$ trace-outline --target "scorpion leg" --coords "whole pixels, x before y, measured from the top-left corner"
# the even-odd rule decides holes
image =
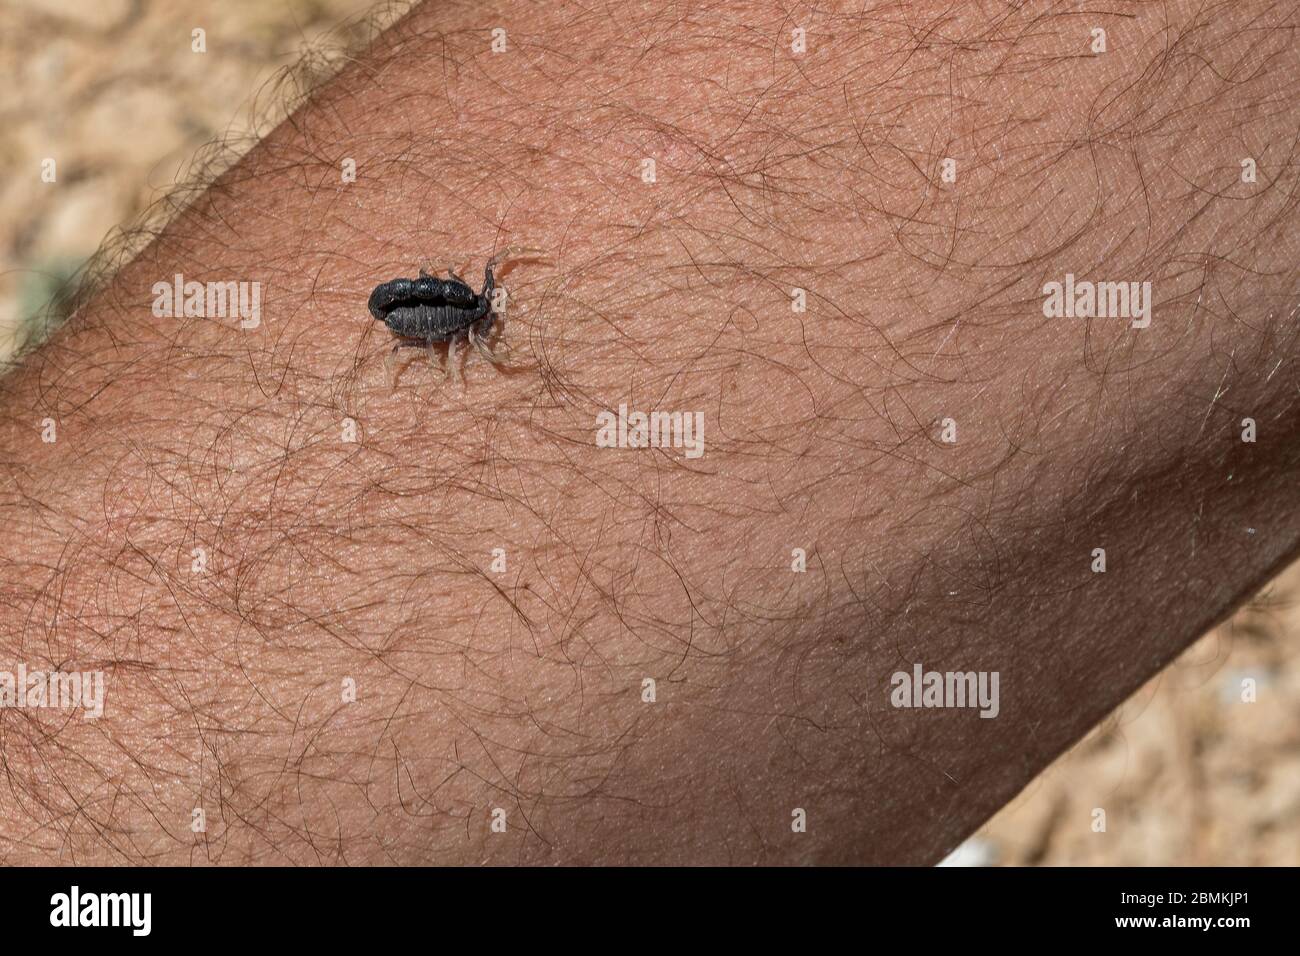
[[[395,388],[397,383],[397,371],[395,367],[399,351],[403,345],[403,341],[399,340],[395,342],[385,360],[386,381],[390,389]]]
[[[456,386],[463,386],[463,379],[459,368],[457,342],[456,338],[452,338],[447,342],[448,356],[447,362],[448,366],[448,375]]]
[[[470,264],[468,260],[460,266],[459,273],[453,266],[451,262],[447,263],[447,272],[451,279],[464,283],[466,281],[461,277],[460,273],[467,269]]]
[[[402,348],[421,346],[425,345],[423,341],[406,338],[397,338],[385,359],[386,380],[390,389],[395,388],[401,370],[397,367],[399,363],[399,353]]]
[[[496,278],[494,271],[498,265],[508,260],[517,259],[538,259],[542,261],[550,261],[543,250],[534,247],[512,246],[501,250],[491,257],[485,268],[484,285],[481,295],[490,296],[494,287]],[[509,271],[509,267],[503,267],[501,278]]]
[[[488,267],[493,268],[507,259],[524,258],[545,258],[545,251],[535,247],[513,246],[500,250],[489,260]]]
[[[485,359],[494,364],[502,364],[506,359],[492,351],[487,342],[486,337],[491,326],[490,321],[483,330],[472,327],[468,330],[468,340]]]
[[[430,363],[437,372],[444,372],[444,366],[435,342],[431,340],[425,343],[425,350]]]

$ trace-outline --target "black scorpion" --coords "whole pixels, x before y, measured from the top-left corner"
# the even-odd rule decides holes
[[[378,285],[369,296],[368,308],[375,320],[383,322],[397,338],[385,362],[390,384],[394,381],[393,364],[402,347],[424,347],[434,368],[443,369],[434,346],[445,342],[448,347],[448,374],[459,381],[459,370],[456,363],[457,344],[464,338],[488,361],[498,365],[504,360],[490,349],[487,340],[496,318],[492,300],[495,284],[494,269],[502,260],[537,251],[525,249],[507,249],[497,254],[486,264],[483,288],[477,293],[449,267],[449,279],[439,279],[421,268],[418,279],[396,278]]]

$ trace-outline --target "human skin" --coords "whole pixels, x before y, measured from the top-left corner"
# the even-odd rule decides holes
[[[1296,15],[1285,4],[1138,3],[1101,11],[1070,5],[899,3],[805,14],[757,0],[713,4],[425,4],[399,23],[246,156],[0,385],[0,668],[104,670],[108,697],[100,720],[56,710],[1,710],[0,859],[7,863],[933,863],[1097,721],[1297,553],[1297,494]],[[377,282],[469,259],[476,288],[484,260],[506,244],[544,251],[506,271],[508,375],[471,356],[459,389],[418,358],[387,384],[388,333],[364,309]],[[1042,286],[1065,277],[1153,282],[1153,322],[1044,317]],[[619,407],[704,412],[706,452],[596,447],[596,415]],[[152,286],[179,273],[189,280],[262,282],[262,321],[154,317]],[[1000,713],[892,707],[891,674],[925,669],[999,672]],[[1090,53],[1092,27],[1107,30],[1107,53]],[[807,29],[807,52],[790,51],[793,28]],[[506,29],[506,52],[491,52],[493,26]]]

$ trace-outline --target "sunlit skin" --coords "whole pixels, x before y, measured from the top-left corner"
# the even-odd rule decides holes
[[[935,863],[1147,678],[1268,579],[1297,550],[1297,181],[1293,150],[1299,51],[1282,7],[1168,2],[1078,16],[986,4],[903,3],[811,16],[797,25],[779,5],[732,0],[719,5],[508,3],[421,6],[252,151],[0,386],[0,660],[106,673],[103,717],[1,710],[7,785],[0,789],[0,859],[7,863]],[[503,331],[513,375],[487,361],[464,362],[462,383],[413,367],[394,385],[384,370],[393,339],[366,309],[372,289],[426,259],[483,262],[507,244],[545,251],[510,271]],[[261,323],[154,316],[149,288],[173,277],[262,283]],[[597,446],[597,417],[620,407],[704,414],[704,451]],[[1043,287],[1075,278],[1152,285],[1151,321],[1045,316]],[[998,710],[892,705],[891,676],[914,669],[999,673]],[[1107,29],[1107,53],[1090,52],[1092,26]],[[790,50],[792,27],[806,28],[807,51]],[[493,53],[491,27],[505,26],[506,52]],[[1242,181],[1242,157],[1257,161],[1258,181]]]

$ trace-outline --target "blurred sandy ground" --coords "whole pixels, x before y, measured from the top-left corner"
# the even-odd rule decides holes
[[[277,95],[266,82],[328,32],[344,43],[359,32],[339,25],[372,9],[371,0],[92,0],[1,0],[0,13],[0,103],[0,222],[0,359],[11,351],[26,318],[40,310],[58,284],[92,253],[111,228],[134,217],[172,183],[198,148],[217,137],[250,132],[250,103]],[[954,856],[955,864],[1300,865],[1300,568],[1297,563],[1228,623],[1206,636],[1032,783]],[[41,183],[39,162],[49,155],[58,161],[58,183]],[[206,29],[208,53],[190,52],[192,28]],[[1258,701],[1242,702],[1242,682],[1254,679]],[[1106,832],[1094,832],[1094,809],[1106,811]]]

